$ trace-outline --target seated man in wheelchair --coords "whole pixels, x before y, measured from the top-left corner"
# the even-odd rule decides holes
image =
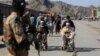
[[[65,21],[64,24],[64,25],[61,30],[61,34],[63,37],[63,45],[62,49],[66,49],[70,48],[74,49],[74,44],[73,46],[74,42],[74,38],[75,34],[74,30],[70,25],[69,21]]]

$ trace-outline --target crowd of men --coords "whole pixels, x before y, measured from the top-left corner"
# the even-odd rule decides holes
[[[58,33],[60,33],[61,30],[61,34],[64,36],[62,37],[65,37],[64,34],[69,32],[70,34],[70,36],[68,36],[68,40],[67,41],[73,37],[74,37],[75,27],[74,23],[73,22],[70,18],[70,16],[68,16],[64,17],[64,22],[65,23],[61,24],[62,23],[62,19],[60,15],[54,15],[50,16],[46,15],[40,13],[38,17],[35,17],[34,14],[30,14],[32,15],[28,14],[31,12],[25,12],[26,3],[25,0],[13,0],[12,5],[13,10],[9,16],[8,16],[4,22],[3,27],[3,34],[4,38],[3,36],[2,40],[5,44],[7,47],[8,52],[8,56],[28,56],[28,52],[30,48],[30,46],[34,40],[35,46],[35,47],[38,51],[39,47],[38,38],[36,37],[39,32],[45,33],[46,37],[45,39],[47,40],[47,36],[49,33],[53,34],[54,30],[55,27],[55,32]],[[30,38],[29,34],[31,33],[33,36],[33,38]],[[66,45],[65,42],[64,45]]]

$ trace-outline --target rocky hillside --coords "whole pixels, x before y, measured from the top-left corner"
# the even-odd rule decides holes
[[[34,10],[45,11],[52,11],[58,14],[64,14],[74,16],[90,16],[91,14],[91,8],[96,8],[93,6],[88,7],[76,6],[72,5],[64,3],[65,2],[57,1],[54,2],[53,0],[53,2],[48,0],[29,0],[29,3],[28,8],[30,8]]]
[[[91,9],[96,7],[92,6],[88,7],[79,6],[76,6],[68,4],[65,3],[60,1],[55,1],[57,2],[52,2],[53,6],[54,5],[51,9],[51,11],[63,14],[74,16],[90,16],[91,14]]]
[[[35,10],[44,11],[48,11],[51,5],[50,1],[48,0],[29,0],[29,2],[27,3],[29,3],[27,7]]]

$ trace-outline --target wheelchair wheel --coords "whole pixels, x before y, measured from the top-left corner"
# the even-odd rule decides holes
[[[73,52],[75,49],[75,45],[73,41],[72,45],[71,43],[69,47],[67,47],[67,52]]]

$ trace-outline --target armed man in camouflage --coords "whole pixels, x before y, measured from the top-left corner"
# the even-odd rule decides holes
[[[5,44],[7,47],[8,52],[8,56],[28,56],[29,46],[30,46],[29,42],[27,38],[27,36],[24,31],[22,22],[23,22],[22,18],[25,8],[26,5],[25,0],[13,0],[12,5],[13,10],[10,15],[9,15],[4,23],[4,29],[3,27],[4,31],[3,29],[4,35],[3,39],[2,39]]]

